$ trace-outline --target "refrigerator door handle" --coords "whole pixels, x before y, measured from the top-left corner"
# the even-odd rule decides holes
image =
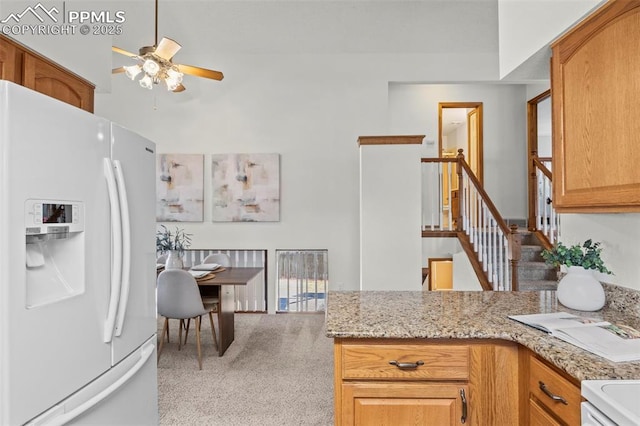
[[[111,267],[111,291],[104,331],[104,342],[109,343],[112,339],[121,289],[122,261],[122,227],[118,191],[113,166],[110,158],[104,158],[104,170],[107,184],[110,203],[111,229],[113,248],[112,252],[113,260]]]
[[[130,286],[131,246],[131,232],[130,225],[129,206],[125,180],[121,164],[119,160],[114,160],[115,175],[118,189],[121,217],[122,224],[121,228],[122,232],[122,269],[121,290],[117,312],[117,316],[115,328],[115,336],[120,336],[122,332],[128,302]]]
[[[80,415],[86,412],[110,395],[115,393],[120,388],[140,370],[150,358],[156,348],[152,341],[149,341],[139,349],[139,359],[129,368],[116,378],[110,383],[101,384],[95,392],[87,391],[88,395],[81,399],[77,398],[68,404],[72,407],[65,407],[66,402],[64,401],[26,424],[25,426],[57,426],[64,425]],[[73,395],[70,399],[74,398]]]

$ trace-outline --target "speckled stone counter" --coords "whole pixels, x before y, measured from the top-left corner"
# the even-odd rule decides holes
[[[640,319],[636,309],[616,310],[608,306],[597,312],[585,312],[573,311],[558,304],[553,291],[533,292],[468,292],[460,291],[438,292],[390,292],[373,291],[363,292],[353,291],[349,292],[328,292],[326,317],[326,335],[333,338],[388,338],[411,339],[500,339],[516,342],[526,347],[578,380],[613,379],[640,379],[640,361],[614,363],[560,340],[545,333],[507,318],[508,315],[543,313],[564,311],[631,326],[640,330]]]

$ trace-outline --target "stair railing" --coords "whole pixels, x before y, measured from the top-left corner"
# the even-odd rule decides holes
[[[552,172],[550,171],[552,158],[548,157],[538,157],[536,152],[532,150],[531,157],[531,169],[529,191],[529,230],[537,233],[547,248],[555,244],[557,241],[560,229],[560,217],[553,207],[553,199]]]
[[[421,162],[430,164],[427,170],[423,171],[428,188],[424,192],[430,194],[431,201],[440,200],[439,204],[423,200],[423,206],[431,204],[429,211],[422,218],[440,218],[438,223],[423,224],[423,236],[445,236],[453,230],[457,235],[463,247],[467,241],[472,250],[465,250],[469,256],[473,255],[472,265],[477,264],[481,270],[473,266],[484,290],[505,291],[517,290],[517,263],[520,258],[520,238],[515,225],[510,228],[502,217],[464,158],[463,150],[459,149],[455,160],[457,189],[459,196],[457,200],[457,208],[443,211],[441,200],[447,196],[442,194],[442,163],[451,163],[451,158],[423,158]],[[428,178],[435,175],[439,172],[439,180]],[[451,210],[457,210],[457,215],[452,217]]]

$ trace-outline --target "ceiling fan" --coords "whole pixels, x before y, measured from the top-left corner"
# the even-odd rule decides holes
[[[158,42],[158,0],[155,0],[155,42],[153,46],[142,46],[137,55],[115,46],[111,47],[114,52],[133,58],[138,62],[134,65],[118,67],[112,70],[112,74],[124,73],[132,80],[141,75],[139,83],[143,88],[152,89],[153,85],[164,81],[168,90],[176,93],[184,91],[185,87],[182,83],[184,74],[207,78],[215,80],[223,80],[223,72],[187,65],[173,63],[172,59],[182,46],[174,40],[164,37]]]

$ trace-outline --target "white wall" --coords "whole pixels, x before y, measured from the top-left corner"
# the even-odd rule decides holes
[[[549,50],[548,45],[567,29],[572,26],[603,1],[599,0],[498,0],[499,16],[499,66],[501,79],[506,77],[529,59],[538,57],[537,53],[542,49]],[[535,64],[549,68],[546,60]]]
[[[212,223],[210,212],[210,164],[205,164],[205,217],[203,223],[180,223],[186,230],[194,234],[193,248],[248,248],[267,249],[270,286],[275,282],[275,250],[300,248],[329,249],[330,289],[358,289],[360,285],[358,154],[357,137],[364,135],[421,134],[400,127],[391,132],[388,125],[388,81],[396,75],[406,78],[441,74],[444,67],[433,67],[429,57],[408,58],[401,55],[218,55],[220,67],[225,73],[225,79],[221,82],[186,77],[187,91],[177,96],[157,88],[150,92],[121,76],[112,80],[112,94],[96,95],[96,113],[119,122],[157,142],[158,152],[189,153],[273,152],[281,154],[281,221],[274,223]],[[491,63],[490,58],[469,57],[465,55],[453,55],[450,59],[463,65],[461,69],[482,69],[482,63]],[[383,70],[379,63],[388,64]]]
[[[421,188],[421,165],[420,160],[423,149],[421,145],[364,145],[360,147],[360,290],[413,290],[417,291],[421,289],[421,199],[419,195]]]
[[[524,217],[525,195],[507,196],[519,181],[503,177],[524,173],[525,153],[519,146],[525,141],[526,98],[517,86],[481,85],[499,80],[497,1],[370,2],[278,1],[160,1],[160,34],[175,38],[184,46],[175,59],[179,62],[221,70],[226,78],[221,82],[186,76],[186,92],[176,95],[157,87],[149,93],[121,75],[112,76],[101,60],[105,54],[117,67],[127,62],[125,57],[106,51],[104,40],[96,40],[80,52],[64,37],[51,37],[45,53],[76,71],[85,69],[99,81],[109,80],[111,87],[100,87],[96,96],[96,113],[114,120],[156,141],[159,153],[191,153],[272,152],[281,154],[281,222],[272,223],[211,223],[210,218],[210,165],[205,163],[205,218],[203,223],[180,223],[194,238],[193,248],[267,248],[270,285],[274,284],[276,248],[328,248],[331,289],[359,289],[358,135],[427,134],[426,140],[437,140],[437,101],[485,101],[485,171],[490,194],[498,199],[496,204],[512,217]],[[126,31],[112,42],[133,52],[153,42],[153,2],[146,1],[97,2],[89,7],[127,10]],[[388,82],[423,82],[431,85],[401,88]],[[2,16],[16,10],[3,0],[0,9]],[[500,153],[515,160],[505,166],[497,160]],[[434,86],[433,83],[455,83],[469,83]],[[433,143],[425,151],[438,149]],[[518,37],[523,46],[531,43]]]
[[[437,140],[438,126],[438,102],[483,102],[483,134],[484,182],[486,190],[498,209],[505,218],[522,219],[527,218],[527,206],[526,187],[527,183],[526,152],[527,148],[526,135],[526,87],[522,85],[493,84],[391,84],[389,90],[389,105],[390,127],[392,133],[426,134],[425,140],[432,139]],[[437,144],[427,145],[425,156],[437,158]]]
[[[457,2],[443,2],[433,9],[426,3],[383,2],[364,5],[358,2],[250,2],[190,2],[188,9],[179,2],[169,2],[175,22],[184,22],[185,32],[172,36],[184,45],[176,58],[185,63],[223,70],[225,78],[220,82],[186,76],[184,83],[188,90],[175,96],[157,87],[149,93],[121,75],[112,77],[111,92],[96,95],[96,113],[114,120],[154,140],[160,153],[191,153],[272,152],[281,154],[281,221],[274,223],[211,223],[210,164],[205,164],[205,215],[203,223],[179,223],[186,231],[194,234],[193,248],[256,248],[268,251],[268,280],[271,287],[275,281],[275,249],[326,248],[329,253],[330,289],[358,289],[360,285],[359,184],[358,135],[420,134],[401,128],[389,129],[388,85],[390,81],[497,80],[497,23],[497,6],[468,2],[463,16],[448,9],[459,9]],[[118,43],[132,50],[139,42],[120,36]],[[193,14],[201,8],[207,9],[198,24]],[[122,56],[113,54],[114,65],[122,65]],[[268,301],[276,300],[272,289]],[[187,10],[190,20],[180,16]],[[446,43],[439,39],[447,33]]]
[[[561,214],[561,234],[559,239],[566,245],[581,244],[588,239],[601,242],[603,260],[607,266],[615,275],[598,274],[601,281],[640,290],[640,213],[630,213],[628,214]]]

